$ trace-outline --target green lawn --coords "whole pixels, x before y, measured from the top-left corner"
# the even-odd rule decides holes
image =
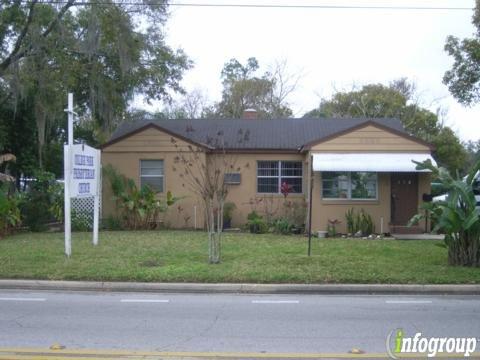
[[[202,232],[174,231],[146,232],[101,232],[99,247],[92,247],[90,233],[73,233],[73,257],[67,260],[63,253],[63,233],[36,233],[20,234],[0,240],[0,278],[10,278],[70,280],[186,282],[331,283],[480,283],[480,268],[447,267],[446,249],[436,246],[440,241],[355,240],[343,239],[313,239],[312,254],[310,258],[306,256],[307,239],[299,236],[224,234],[222,249],[222,264],[208,265],[207,260],[207,235]]]

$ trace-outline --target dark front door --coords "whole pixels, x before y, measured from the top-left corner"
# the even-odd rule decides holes
[[[411,218],[418,212],[418,182],[416,173],[391,173],[391,221],[393,225],[406,225]]]

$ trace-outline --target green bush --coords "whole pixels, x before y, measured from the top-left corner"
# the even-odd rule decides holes
[[[346,213],[345,215],[347,228],[347,232],[350,234],[354,234],[356,232],[355,230],[356,226],[355,219],[355,213],[354,208],[350,208]]]
[[[47,223],[55,219],[55,216],[58,216],[61,211],[57,210],[56,215],[52,213],[55,204],[58,204],[59,194],[59,187],[54,178],[54,174],[48,172],[40,171],[35,176],[35,180],[29,184],[29,187],[21,203],[21,211],[23,222],[30,230],[35,232],[47,230]]]
[[[148,186],[143,186],[139,189],[132,178],[130,179],[121,174],[112,166],[108,165],[103,169],[105,174],[110,182],[113,194],[113,199],[116,200],[118,208],[121,213],[122,227],[133,230],[144,229],[151,229],[157,225],[159,213],[166,211],[168,207],[174,204],[178,199],[173,196],[168,190],[166,199],[161,199],[157,197],[157,192]]]
[[[92,230],[92,226],[91,225],[92,221],[88,215],[80,212],[77,212],[72,209],[71,214],[71,227],[72,231],[81,232],[86,232]]]
[[[116,231],[120,230],[124,230],[121,219],[117,217],[113,216],[109,216],[102,220],[102,229],[107,230]]]
[[[256,211],[251,211],[247,216],[247,225],[251,233],[255,233],[260,234],[265,233],[268,231],[268,227],[264,220],[262,216],[258,215]]]
[[[235,203],[231,202],[226,202],[223,207],[223,225],[224,229],[226,228],[230,228],[231,226],[231,222],[233,214],[233,212],[236,208],[236,207]]]
[[[0,237],[7,235],[20,225],[21,221],[20,208],[19,210],[20,197],[18,193],[10,194],[8,190],[8,183],[0,184]]]
[[[288,219],[282,218],[280,218],[273,221],[273,229],[274,233],[277,233],[285,235],[291,234],[294,226]]]
[[[374,222],[372,216],[363,209],[356,213],[354,208],[348,209],[345,215],[348,234],[349,233],[353,235],[360,231],[362,236],[367,236],[372,234],[375,230]]]

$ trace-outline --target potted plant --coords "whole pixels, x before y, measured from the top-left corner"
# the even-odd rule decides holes
[[[224,205],[223,212],[223,229],[226,229],[231,228],[232,212],[236,209],[236,205],[234,203],[230,202],[226,202]]]

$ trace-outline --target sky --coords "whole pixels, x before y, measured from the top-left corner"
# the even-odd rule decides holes
[[[354,86],[372,83],[388,83],[403,76],[416,82],[422,105],[434,111],[439,107],[446,109],[445,124],[453,128],[463,140],[480,140],[480,106],[464,107],[451,96],[442,81],[443,74],[451,67],[452,60],[444,51],[445,40],[449,34],[462,38],[472,36],[474,28],[471,22],[472,11],[436,10],[405,10],[298,8],[249,8],[227,7],[170,6],[171,14],[166,25],[166,43],[175,48],[182,48],[194,63],[194,68],[186,73],[182,84],[187,91],[202,89],[211,101],[219,101],[221,93],[220,73],[225,63],[233,57],[244,63],[248,57],[257,57],[262,71],[279,61],[286,61],[289,74],[301,74],[297,88],[287,100],[297,117],[318,106],[320,98],[328,98],[337,90],[350,90]],[[188,4],[236,4],[325,5],[458,7],[474,8],[473,0],[270,0],[188,0]],[[187,0],[175,0],[174,3],[186,3]]]

